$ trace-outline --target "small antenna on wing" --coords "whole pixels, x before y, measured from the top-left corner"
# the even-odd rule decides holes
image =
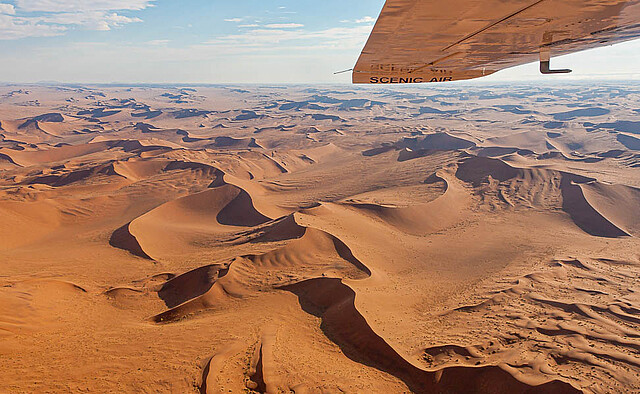
[[[570,69],[550,69],[550,50],[547,48],[541,48],[540,53],[540,72],[543,74],[555,74],[570,73],[573,71]]]
[[[353,71],[353,68],[345,70],[344,70],[332,73],[335,74],[333,75],[340,74],[348,72]]]

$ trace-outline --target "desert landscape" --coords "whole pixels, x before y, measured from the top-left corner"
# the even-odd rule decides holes
[[[267,393],[618,393],[640,390],[640,83],[578,82],[573,84],[449,85],[404,87],[302,86],[295,85],[171,86],[0,85],[0,393],[80,392]]]

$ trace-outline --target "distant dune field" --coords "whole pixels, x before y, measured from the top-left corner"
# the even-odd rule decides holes
[[[608,83],[559,87],[462,85],[373,89],[347,86],[137,86],[0,86],[0,392],[351,393],[640,393],[640,85]]]

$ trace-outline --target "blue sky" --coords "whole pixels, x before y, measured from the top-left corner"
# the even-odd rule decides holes
[[[183,83],[288,83],[349,82],[349,73],[336,76],[332,73],[353,66],[383,4],[384,0],[300,0],[290,1],[246,0],[240,1],[218,0],[0,0],[0,81],[21,82],[54,81],[66,82]],[[640,40],[554,59],[553,67],[572,67],[575,72],[570,78],[589,78],[640,79]],[[538,80],[537,65],[527,65],[498,73],[488,78],[486,82],[506,80]]]

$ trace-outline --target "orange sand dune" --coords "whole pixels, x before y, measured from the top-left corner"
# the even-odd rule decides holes
[[[593,235],[608,237],[614,237],[630,235],[614,224],[611,219],[601,212],[599,206],[605,203],[593,198],[593,204],[588,200],[583,192],[584,188],[592,188],[603,191],[608,190],[612,195],[617,190],[624,191],[622,195],[615,195],[622,204],[620,211],[633,206],[637,200],[635,189],[630,189],[620,185],[611,187],[597,183],[594,179],[570,173],[535,169],[518,169],[511,166],[498,159],[480,158],[470,158],[461,165],[457,173],[459,178],[477,185],[487,184],[481,193],[496,192],[502,201],[512,206],[516,204],[524,203],[531,206],[547,205],[556,200],[561,200],[562,209],[569,214],[573,221],[583,230]],[[616,217],[615,209],[604,209]],[[634,217],[632,208],[628,212]],[[510,184],[505,188],[501,187],[506,183]]]
[[[452,367],[432,372],[428,372],[420,369],[405,360],[381,338],[372,331],[365,320],[358,312],[354,304],[355,293],[337,279],[318,278],[285,287],[283,288],[298,295],[301,307],[309,313],[321,318],[324,332],[344,349],[347,356],[362,362],[370,363],[405,381],[410,389],[417,392],[461,392],[478,393],[509,392],[532,393],[570,393],[579,391],[566,383],[555,381],[533,385],[522,383],[506,372],[496,366],[486,367]]]
[[[112,163],[112,167],[114,172],[132,181],[138,181],[149,177],[158,173],[166,167],[168,163],[160,160],[129,160],[125,161],[120,161]]]
[[[43,279],[31,279],[5,284],[0,291],[0,338],[7,339],[17,335],[22,335],[36,333],[48,327],[55,327],[60,325],[60,319],[50,312],[58,310],[59,305],[71,305],[76,302],[81,302],[87,295],[87,291],[78,285],[62,280],[41,278]]]
[[[218,233],[233,231],[235,227],[251,227],[271,220],[253,208],[250,196],[240,188],[227,184],[222,184],[208,190],[169,202],[137,218],[126,226],[131,238],[136,240],[137,246],[133,246],[126,242],[120,247],[130,250],[136,250],[134,254],[150,256],[155,259],[178,254],[184,254],[188,249],[193,248],[192,244],[197,239]]]
[[[0,392],[309,393],[623,393],[640,391],[640,242],[640,164],[633,117],[640,108],[640,91],[634,84],[555,86],[464,86],[417,88],[354,89],[335,86],[28,86],[0,86]]]
[[[356,259],[346,245],[336,238],[322,231],[311,228],[299,228],[303,233],[283,247],[262,254],[241,256],[223,264],[201,267],[172,279],[165,283],[158,293],[170,309],[154,317],[154,321],[159,322],[175,321],[206,310],[215,310],[227,306],[232,299],[249,297],[256,292],[276,288],[284,283],[295,281],[305,277],[322,276],[361,278],[368,276],[370,272],[361,262]],[[272,242],[276,236],[282,238],[281,231],[288,231],[287,226],[282,223],[270,227],[267,233],[279,233],[260,236],[259,242]],[[273,276],[273,272],[280,272],[278,276]]]
[[[42,163],[47,163],[56,162],[94,153],[101,152],[110,147],[110,145],[106,143],[93,143],[93,144],[66,146],[58,147],[46,150],[36,151],[25,151],[3,150],[2,153],[8,156],[17,164],[24,166],[32,165]]]
[[[442,178],[435,176],[445,181],[446,187],[444,194],[435,200],[423,205],[414,205],[406,207],[393,207],[371,204],[350,204],[354,207],[369,212],[378,217],[382,220],[396,227],[409,234],[420,235],[424,235],[435,232],[452,225],[459,221],[462,214],[469,204],[469,196],[464,188],[453,180],[447,181],[447,178]]]
[[[614,225],[627,235],[639,236],[640,232],[640,211],[636,209],[640,204],[640,189],[623,185],[610,185],[594,182],[580,185],[582,192],[586,199],[602,216],[607,218]]]

